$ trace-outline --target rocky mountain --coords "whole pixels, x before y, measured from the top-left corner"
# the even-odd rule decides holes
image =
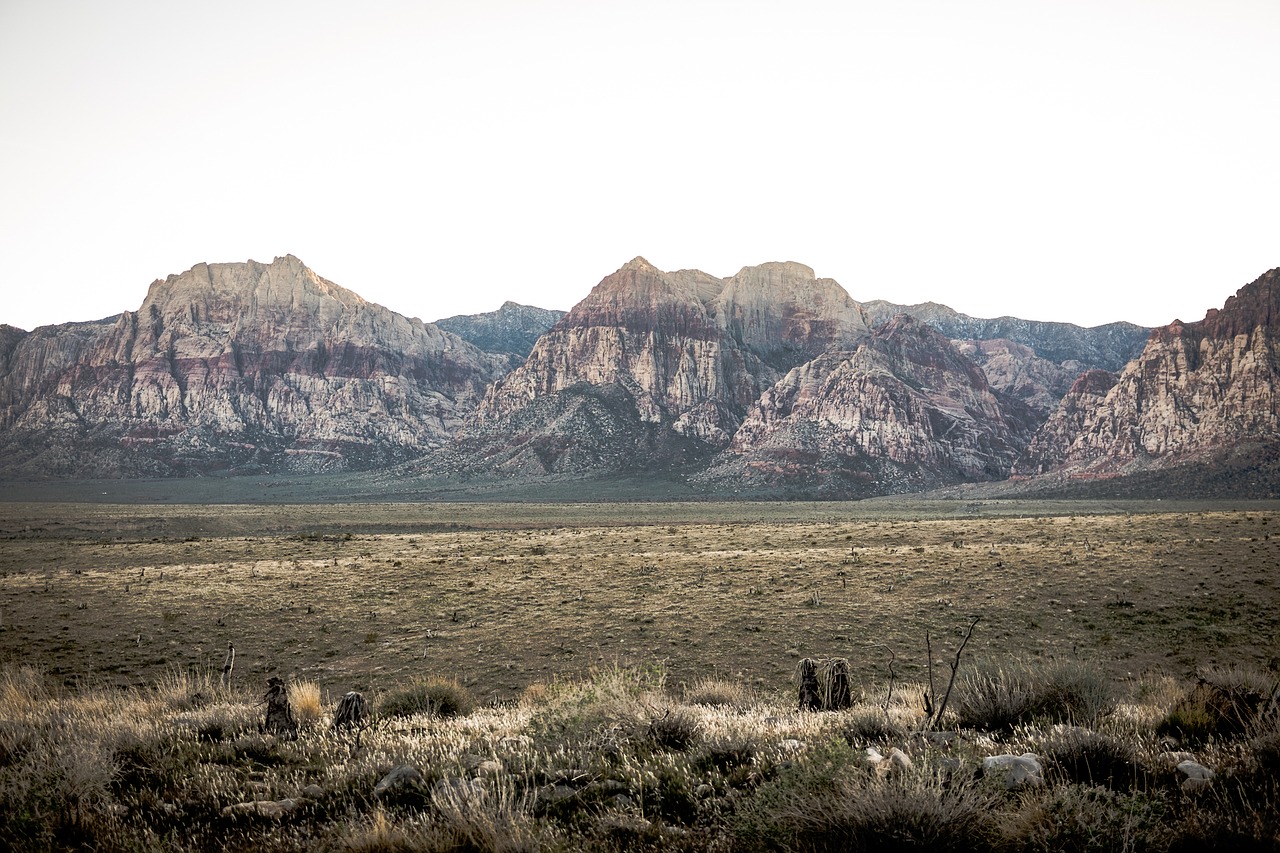
[[[847,346],[870,332],[860,308],[834,281],[817,279],[810,268],[796,263],[774,263],[745,268],[726,280],[695,270],[664,272],[638,257],[604,279],[536,344],[526,363],[495,384],[478,410],[476,422],[457,443],[458,448],[484,446],[470,464],[484,466],[496,458],[535,458],[512,449],[523,441],[539,441],[562,428],[566,405],[544,400],[564,393],[580,399],[609,400],[613,418],[631,419],[649,438],[630,448],[612,448],[611,471],[699,459],[730,442],[750,404],[786,370],[833,346]],[[547,470],[561,470],[565,459],[556,455]],[[587,442],[586,425],[572,434]],[[574,404],[567,409],[585,417],[583,407]],[[499,446],[484,441],[490,435]]]
[[[1080,374],[1089,366],[1077,360],[1068,360],[1058,363],[1042,358],[1029,346],[1004,339],[988,340],[956,340],[952,342],[962,354],[981,368],[992,388],[1020,400],[1037,413],[1042,420],[1049,416]]]
[[[458,315],[436,321],[434,325],[463,339],[485,352],[506,354],[518,357],[517,364],[529,355],[536,341],[562,318],[566,312],[539,308],[507,301],[496,311],[473,315]]]
[[[1023,477],[1053,472],[1080,478],[1110,477],[1197,463],[1215,463],[1227,457],[1275,455],[1266,449],[1280,440],[1280,272],[1277,268],[1242,288],[1219,310],[1211,310],[1201,322],[1176,322],[1152,332],[1141,354],[1113,380],[1091,373],[1077,381],[1013,470]]]
[[[1009,317],[990,319],[974,318],[933,302],[905,306],[878,300],[864,303],[864,307],[873,324],[878,325],[901,313],[906,313],[929,324],[951,339],[971,341],[1005,340],[1028,347],[1040,358],[1059,365],[1074,362],[1093,368],[1118,371],[1141,351],[1150,330],[1133,324],[1121,322],[1086,328],[1067,323],[1032,321]]]
[[[949,483],[1004,479],[1039,421],[1023,403],[992,390],[982,371],[933,328],[905,314],[890,320],[852,351],[830,351],[793,370],[763,394],[751,408],[728,449],[719,455],[700,481],[747,490],[795,491],[831,497],[865,496],[922,489]]]
[[[140,308],[100,322],[43,327],[25,335],[6,329],[0,337],[0,458],[8,475],[114,476],[191,474],[222,470],[327,470],[382,465],[419,454],[444,442],[508,364],[505,358],[488,354],[440,328],[403,317],[320,277],[291,255],[270,263],[203,264],[153,284]]]

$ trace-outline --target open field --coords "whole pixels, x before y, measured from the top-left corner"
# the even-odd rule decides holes
[[[173,669],[220,669],[228,643],[236,645],[236,681],[259,686],[270,675],[313,680],[332,695],[355,689],[376,693],[419,673],[456,677],[484,700],[508,700],[532,683],[579,676],[601,667],[662,663],[674,685],[714,675],[770,691],[787,689],[798,657],[848,656],[855,680],[884,680],[892,653],[898,677],[917,681],[924,675],[926,630],[942,658],[974,616],[980,619],[969,649],[979,659],[1090,660],[1121,681],[1153,670],[1181,677],[1206,664],[1274,665],[1280,654],[1280,508],[1274,502],[1253,505],[901,501],[801,504],[447,504],[168,506],[0,503],[0,662],[36,665],[67,683],[150,684]]]

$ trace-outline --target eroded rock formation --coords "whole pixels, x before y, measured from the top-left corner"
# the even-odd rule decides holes
[[[292,255],[270,263],[203,264],[154,284],[140,308],[100,322],[43,327],[25,335],[0,335],[0,351],[6,350],[0,375],[0,445],[8,474],[93,476],[189,474],[220,470],[328,470],[379,465],[415,455],[444,442],[508,363],[439,329],[404,317],[319,277]]]

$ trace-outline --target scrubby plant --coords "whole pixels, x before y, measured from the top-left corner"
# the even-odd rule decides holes
[[[697,715],[686,707],[666,708],[662,715],[651,720],[648,731],[648,736],[657,748],[676,751],[686,751],[698,740],[702,726]]]
[[[993,731],[1008,731],[1020,724],[1033,721],[1090,725],[1095,723],[1115,709],[1114,688],[1098,670],[1083,663],[1068,662],[1037,669],[1015,663],[981,666],[960,680],[952,703],[957,724],[962,727]]]
[[[447,718],[461,716],[471,713],[475,706],[474,695],[456,680],[437,677],[426,677],[416,679],[385,694],[378,703],[379,714],[390,717],[426,714]]]
[[[287,690],[288,701],[297,725],[301,728],[306,729],[318,727],[322,720],[324,711],[320,687],[313,681],[294,681],[289,684]]]
[[[744,849],[786,849],[816,851],[875,851],[905,849],[927,849],[937,851],[965,851],[988,848],[995,838],[997,825],[993,809],[996,796],[990,789],[973,783],[971,779],[945,782],[938,776],[924,773],[881,775],[864,770],[860,756],[841,744],[829,744],[766,784],[742,807],[735,820],[735,838]]]
[[[1115,789],[1130,789],[1141,781],[1146,782],[1148,775],[1134,747],[1114,736],[1086,729],[1072,728],[1062,732],[1043,746],[1041,755],[1052,779],[1056,776],[1070,783],[1094,786],[1100,785]]]
[[[702,678],[684,688],[682,694],[683,701],[690,705],[704,705],[742,710],[746,710],[756,701],[752,690],[747,686],[740,683],[711,678]]]
[[[1252,669],[1235,667],[1219,667],[1202,670],[1195,686],[1181,696],[1157,726],[1156,733],[1161,736],[1175,738],[1186,744],[1202,744],[1211,738],[1234,738],[1245,734],[1258,725],[1263,724],[1280,687],[1273,675]]]

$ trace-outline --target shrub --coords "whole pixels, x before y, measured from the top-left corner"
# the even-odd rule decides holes
[[[1203,743],[1212,737],[1231,738],[1246,734],[1258,725],[1277,689],[1274,677],[1250,669],[1234,668],[1214,668],[1201,671],[1198,683],[1174,703],[1168,715],[1157,725],[1156,732],[1158,736],[1172,736],[1187,744]]]
[[[701,729],[701,722],[697,716],[687,708],[667,709],[663,715],[651,721],[648,732],[650,739],[657,748],[676,751],[684,751],[690,748],[698,739]]]
[[[295,720],[300,728],[313,728],[319,725],[323,716],[323,707],[320,688],[315,682],[307,681],[296,681],[289,684],[287,691],[288,699]]]
[[[1142,792],[1113,792],[1101,787],[1056,786],[1044,792],[1043,798],[1028,801],[1026,808],[1012,819],[1006,829],[1006,842],[1009,849],[1055,853],[1066,850],[1107,852],[1119,849],[1143,849],[1148,846],[1159,848],[1163,846],[1151,843],[1157,839],[1167,841],[1167,808],[1161,799]]]
[[[1053,775],[1058,775],[1070,783],[1088,785],[1099,785],[1117,789],[1130,788],[1146,775],[1140,764],[1136,750],[1128,745],[1108,735],[1083,729],[1073,729],[1059,735],[1044,747],[1042,756]]]
[[[1114,689],[1100,669],[1072,661],[1040,669],[1023,666],[981,668],[958,682],[953,704],[959,726],[993,731],[1007,731],[1019,724],[1034,720],[1080,724],[1092,724],[1115,708]]]
[[[981,669],[964,677],[957,683],[952,702],[957,724],[963,728],[974,728],[991,731],[1009,730],[1030,717],[1035,705],[1030,675],[1026,670],[999,667],[992,669]]]
[[[736,682],[729,682],[717,679],[703,678],[685,687],[683,693],[683,702],[692,705],[704,705],[742,710],[748,709],[755,701],[752,691],[746,686]]]
[[[1093,725],[1116,708],[1116,699],[1114,686],[1101,667],[1082,662],[1067,662],[1051,667],[1044,673],[1042,682],[1035,683],[1034,717],[1085,726]]]
[[[476,707],[473,694],[455,680],[436,677],[429,677],[414,680],[382,697],[379,706],[380,713],[386,716],[409,716],[417,714],[429,714],[444,718],[450,718],[469,714]]]
[[[881,709],[859,706],[850,712],[848,721],[840,731],[844,739],[850,746],[863,746],[869,744],[883,744],[891,741],[898,742],[907,736],[907,728],[887,717]]]
[[[735,834],[743,847],[816,851],[875,851],[905,849],[926,849],[934,851],[967,851],[990,846],[995,837],[996,826],[992,812],[996,794],[967,780],[946,784],[936,776],[916,774],[882,777],[859,770],[861,762],[840,743],[839,749],[828,749],[782,773],[776,780],[766,783],[741,809],[736,820]]]

